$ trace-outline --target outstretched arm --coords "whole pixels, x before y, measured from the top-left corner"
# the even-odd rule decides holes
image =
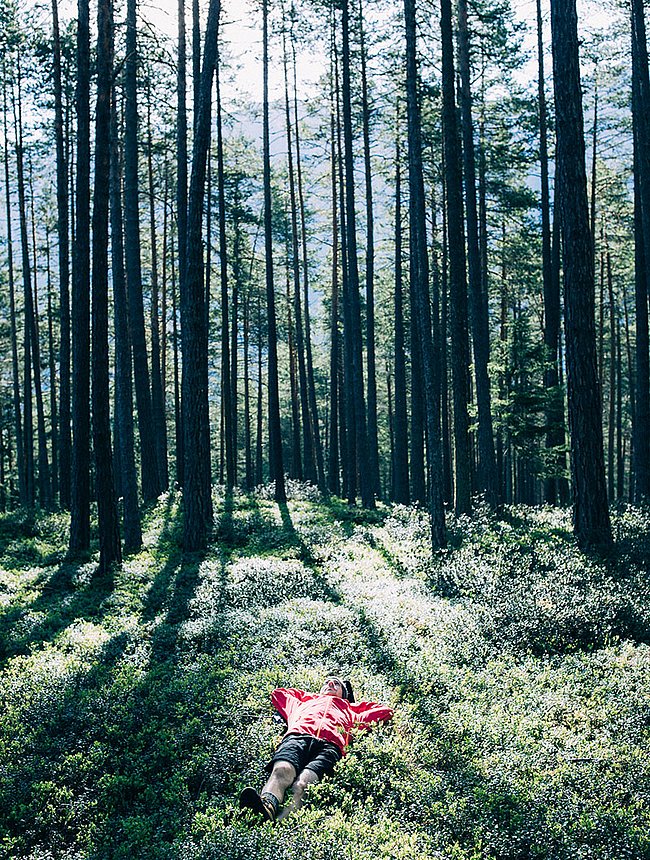
[[[353,703],[350,706],[353,713],[355,726],[366,728],[377,722],[386,721],[390,720],[394,714],[393,709],[388,706],[378,703],[361,701],[363,702]]]

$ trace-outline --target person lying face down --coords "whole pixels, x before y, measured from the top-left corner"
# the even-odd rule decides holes
[[[251,787],[244,788],[239,797],[240,808],[253,810],[264,820],[273,822],[284,818],[302,805],[306,789],[311,785],[318,783],[324,775],[331,775],[336,764],[348,750],[352,729],[368,728],[374,723],[391,719],[394,711],[389,707],[378,703],[363,701],[356,704],[350,682],[335,676],[327,677],[318,694],[293,688],[276,688],[271,695],[272,704],[287,723],[287,730],[266,768],[269,777],[260,794]],[[293,793],[291,801],[281,810],[285,794],[290,787]]]

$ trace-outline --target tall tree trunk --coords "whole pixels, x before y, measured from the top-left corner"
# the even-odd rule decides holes
[[[232,490],[236,480],[234,446],[234,436],[232,426],[233,412],[231,386],[231,364],[229,334],[228,256],[226,225],[225,178],[224,163],[222,115],[220,85],[220,56],[218,52],[217,59],[216,96],[217,145],[217,179],[219,234],[220,281],[221,291],[221,397],[223,404],[226,490]]]
[[[20,58],[16,61],[18,66],[17,75],[18,97],[12,89],[12,97],[14,120],[14,133],[18,186],[19,227],[21,238],[24,316],[23,323],[24,341],[23,354],[24,456],[26,480],[26,502],[29,507],[33,507],[35,503],[34,466],[32,356],[34,348],[33,325],[33,301],[31,289],[31,265],[29,255],[26,215],[22,144],[18,132],[19,122],[17,112],[20,108],[21,94]]]
[[[381,493],[379,466],[377,416],[377,395],[375,341],[374,257],[374,217],[370,141],[370,111],[367,75],[367,61],[363,21],[363,0],[359,0],[359,26],[361,73],[362,107],[366,204],[366,343],[367,365],[367,401],[368,459],[374,494],[380,497]]]
[[[286,40],[283,34],[283,56],[285,95],[285,121],[287,138],[291,228],[291,257],[293,280],[293,298],[296,338],[296,355],[298,366],[300,406],[302,420],[304,460],[304,480],[317,484],[317,472],[314,439],[313,421],[310,410],[302,313],[297,201],[293,153],[292,134],[288,82],[288,64],[286,46]]]
[[[89,0],[78,0],[77,39],[77,83],[76,100],[77,126],[76,130],[77,144],[75,201],[72,300],[72,416],[73,429],[70,546],[71,553],[87,551],[90,545],[90,279],[90,112],[89,104],[90,62]]]
[[[297,69],[295,45],[292,30],[293,76],[294,96],[293,100],[296,153],[297,183],[301,228],[303,279],[304,324],[309,403],[312,426],[313,443],[315,451],[318,485],[321,491],[326,491],[324,460],[320,431],[314,374],[311,335],[309,273],[306,220],[302,175],[300,147],[300,133],[298,111],[297,82]]]
[[[187,193],[188,171],[187,118],[186,92],[187,88],[186,52],[185,0],[178,0],[178,21],[177,108],[176,138],[177,154],[177,184],[176,191],[179,295],[184,295],[187,269]],[[176,448],[177,457],[176,472],[177,480],[180,486],[184,486],[184,459],[183,436],[180,421],[180,402],[177,397]],[[178,373],[175,374],[176,385],[179,381]],[[175,335],[175,351],[178,343]],[[176,315],[174,319],[177,326]]]
[[[151,255],[151,297],[150,320],[151,342],[151,395],[156,453],[161,491],[167,490],[169,483],[167,455],[167,439],[163,392],[163,381],[161,367],[158,261],[157,234],[155,211],[155,196],[153,166],[153,146],[151,120],[151,96],[149,79],[147,86],[147,162]]]
[[[605,479],[600,400],[597,380],[594,305],[594,273],[593,240],[590,229],[585,164],[585,153],[575,0],[551,0],[551,15],[557,135],[557,188],[562,238],[565,299],[566,354],[575,534],[581,547],[612,544]]]
[[[122,180],[119,147],[119,135],[116,92],[113,88],[111,116],[110,201],[111,233],[111,265],[114,309],[115,350],[116,449],[118,454],[120,487],[123,500],[123,521],[124,551],[128,554],[136,551],[141,547],[142,539],[134,445],[132,365],[132,356],[128,322],[128,306],[124,260],[122,205]]]
[[[117,505],[114,482],[110,429],[109,367],[108,352],[108,240],[111,102],[113,63],[113,17],[112,0],[98,0],[97,83],[96,124],[92,229],[92,420],[98,514],[100,556],[99,570],[106,573],[112,564],[121,562],[121,551]]]
[[[29,161],[29,186],[32,246],[32,257],[34,262],[33,275],[33,294],[31,298],[31,307],[30,320],[34,385],[37,413],[38,463],[39,503],[43,509],[51,509],[52,503],[50,469],[47,444],[47,436],[45,424],[45,414],[41,375],[40,341],[38,299],[37,257],[32,164],[30,156]],[[22,163],[23,146],[22,133],[22,113],[19,105],[18,116],[18,129],[20,144],[19,148],[20,156],[19,163]],[[21,165],[19,166],[19,188],[20,184]]]
[[[429,507],[432,545],[435,550],[446,545],[442,482],[442,455],[440,429],[440,393],[439,364],[435,352],[432,336],[431,306],[429,292],[429,275],[422,156],[421,124],[418,85],[419,80],[417,64],[415,0],[405,0],[404,6],[406,29],[406,77],[408,138],[410,246],[412,263],[411,272],[415,282],[414,294],[416,302],[414,309],[417,319],[417,333],[422,357],[426,422],[427,461],[429,469]]]
[[[650,76],[648,70],[647,47],[644,6],[641,0],[632,0],[632,37],[633,83],[632,101],[634,134],[635,226],[635,307],[636,341],[635,420],[633,425],[634,481],[634,499],[638,501],[650,499],[650,379],[648,301],[650,285],[650,123],[647,116],[650,105]]]
[[[544,48],[542,22],[541,0],[537,0],[538,95],[540,150],[542,241],[542,271],[544,302],[544,341],[546,350],[544,380],[546,392],[546,429],[545,446],[548,452],[553,452],[549,466],[551,473],[544,479],[544,498],[547,503],[556,504],[558,500],[558,474],[560,466],[557,450],[564,442],[564,417],[563,396],[558,383],[558,353],[560,322],[560,298],[559,279],[554,277],[552,265],[549,176],[547,133],[547,118],[544,69]]]
[[[158,461],[158,449],[152,403],[145,328],[142,283],[139,204],[137,75],[136,0],[127,0],[127,13],[125,77],[124,193],[125,239],[125,257],[129,311],[129,324],[132,342],[136,401],[140,447],[142,493],[145,502],[154,502],[162,490]]]
[[[330,402],[329,444],[328,455],[328,486],[330,491],[337,496],[341,495],[339,433],[339,412],[340,408],[339,397],[340,349],[339,322],[339,234],[337,193],[336,122],[336,113],[334,83],[334,74],[331,74],[330,137],[331,202],[332,210],[332,243],[331,288],[330,347],[329,380]],[[334,50],[334,44],[331,45],[332,55]]]
[[[56,180],[57,186],[57,221],[59,272],[59,318],[60,322],[59,365],[59,401],[60,405],[59,460],[59,500],[62,508],[70,509],[71,441],[70,386],[70,310],[69,235],[67,174],[67,161],[64,149],[64,126],[62,92],[61,52],[58,12],[58,0],[52,0],[53,40],[53,74],[55,105]]]
[[[476,392],[478,419],[478,489],[483,491],[489,504],[496,505],[498,497],[489,372],[488,368],[490,355],[488,306],[488,298],[483,289],[483,278],[479,240],[479,231],[476,186],[476,175],[472,110],[472,99],[470,87],[470,52],[467,16],[467,0],[458,0],[458,59],[460,79],[459,95],[462,129],[467,235],[467,252]]]
[[[451,324],[453,404],[454,410],[455,476],[455,513],[468,513],[471,507],[471,497],[468,406],[469,400],[468,370],[469,360],[465,242],[463,224],[462,180],[454,85],[455,79],[453,52],[451,0],[441,0],[442,65],[443,121],[443,141],[446,177],[449,247]]]
[[[7,104],[6,55],[3,59],[3,119],[4,141],[4,171],[6,198],[7,261],[10,307],[10,319],[12,362],[12,389],[13,395],[14,429],[16,444],[16,464],[18,472],[19,504],[24,507],[27,503],[27,494],[23,424],[21,410],[20,379],[15,291],[15,280],[13,258],[13,244],[12,217],[10,193],[8,133],[7,120],[8,115]]]
[[[249,368],[250,360],[250,291],[248,290],[244,296],[243,309],[243,339],[244,381],[244,423],[245,445],[245,486],[248,491],[252,490],[254,483],[251,437],[250,378],[250,372]]]
[[[184,469],[184,522],[183,543],[186,551],[202,550],[206,547],[212,523],[211,472],[208,397],[208,342],[205,309],[204,272],[201,234],[205,191],[206,163],[210,139],[211,92],[216,64],[217,41],[220,6],[219,0],[210,0],[205,39],[197,119],[196,117],[188,208],[187,271],[185,287],[181,297],[181,331],[183,352],[182,407],[185,464]]]
[[[273,268],[273,250],[270,145],[269,128],[268,53],[268,0],[262,1],[263,24],[263,176],[264,198],[265,252],[268,331],[268,361],[270,464],[272,478],[275,482],[275,500],[280,503],[286,502],[281,430],[278,377],[277,333]]]
[[[342,1],[342,96],[345,161],[345,179],[348,287],[350,299],[350,328],[346,335],[352,342],[352,385],[354,399],[356,446],[361,501],[364,507],[374,509],[375,505],[373,480],[369,457],[363,373],[363,359],[356,228],[355,192],[352,117],[350,50],[349,0]]]
[[[174,262],[174,236],[172,231],[170,252],[172,289],[172,324],[174,411],[175,441],[176,469],[176,480],[177,486],[183,486],[184,453],[184,446],[181,407],[181,377],[179,363],[179,350],[180,336],[178,330],[178,322],[179,314],[176,283],[176,272]]]
[[[59,421],[57,395],[56,357],[55,353],[54,316],[52,288],[50,244],[50,235],[49,226],[46,226],[46,255],[47,277],[47,309],[48,331],[48,365],[50,381],[50,417],[52,454],[51,473],[51,484],[52,502],[56,500],[58,494],[59,480]]]
[[[404,325],[403,310],[403,277],[401,205],[401,157],[399,118],[399,106],[396,127],[395,185],[395,271],[394,304],[394,343],[395,385],[394,434],[393,481],[393,500],[400,504],[409,504],[408,437],[407,396]]]

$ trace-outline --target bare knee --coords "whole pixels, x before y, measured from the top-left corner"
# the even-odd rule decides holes
[[[294,780],[296,773],[295,768],[289,762],[283,761],[276,761],[273,766],[272,776],[280,782],[288,786]]]
[[[314,771],[308,769],[304,769],[297,778],[293,786],[294,794],[297,793],[301,794],[312,785],[313,785],[319,782],[320,778]]]

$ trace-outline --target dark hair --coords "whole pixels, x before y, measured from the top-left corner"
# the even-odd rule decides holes
[[[347,701],[351,703],[355,702],[354,701],[354,695],[352,686],[350,680],[344,680],[343,682],[344,692],[344,696]]]

